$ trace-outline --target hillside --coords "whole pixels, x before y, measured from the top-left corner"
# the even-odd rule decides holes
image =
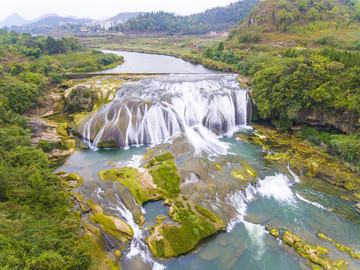
[[[144,13],[142,12],[121,12],[123,13],[118,13],[118,14],[112,17],[107,19],[106,21],[109,21],[115,24],[119,23],[119,22],[123,23],[130,19],[138,16]]]
[[[272,0],[260,1],[247,18],[235,29],[232,32],[229,39],[233,41],[244,41],[241,43],[247,43],[252,42],[266,44],[276,43],[286,45],[315,46],[328,46],[349,49],[360,49],[360,26],[359,22],[360,18],[360,3],[356,0],[349,1],[333,0],[298,0],[294,1],[284,0],[276,1]]]
[[[256,4],[258,0],[246,0],[233,3],[225,7],[219,7],[207,10],[204,12],[187,16],[177,16],[174,14],[161,11],[141,14],[140,16],[131,19],[125,23],[114,26],[112,30],[124,32],[148,32],[152,33],[157,32],[163,32],[171,34],[177,33],[184,34],[204,34],[213,31],[227,31],[233,28],[241,19],[245,18]]]

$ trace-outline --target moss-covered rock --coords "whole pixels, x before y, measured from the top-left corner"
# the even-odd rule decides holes
[[[173,219],[179,222],[181,226],[171,225],[165,225],[162,223],[156,225],[151,235],[148,239],[148,244],[152,253],[157,257],[173,257],[188,252],[196,246],[200,240],[225,228],[223,222],[216,217],[215,214],[204,208],[198,205],[193,208],[189,203],[185,204],[181,201],[176,202],[176,207],[172,214]]]
[[[160,155],[155,156],[150,160],[146,167],[149,168],[149,173],[152,175],[154,183],[158,186],[158,192],[164,200],[170,198],[176,198],[180,191],[180,176],[178,175],[176,166],[174,162],[174,157],[170,152],[166,152]]]
[[[94,215],[89,215],[88,217],[91,222],[99,225],[103,232],[110,235],[114,237],[122,242],[126,242],[130,240],[133,235],[133,231],[131,227],[119,218],[117,217],[105,214],[102,207],[96,204],[92,201],[88,199],[87,204],[91,209]]]
[[[232,177],[235,179],[243,181],[247,181],[247,180],[242,173],[238,170],[233,170],[231,173]]]
[[[354,250],[349,247],[345,246],[338,242],[330,238],[329,238],[324,234],[319,232],[318,234],[317,232],[317,236],[322,239],[329,242],[333,243],[341,252],[347,252],[352,258],[360,260],[360,253],[356,253]]]
[[[277,229],[271,229],[270,232],[270,234],[276,238],[280,237],[279,236],[279,230]]]
[[[119,262],[115,262],[110,259],[108,254],[107,253],[107,249],[104,243],[104,240],[99,229],[96,227],[92,225],[87,223],[83,223],[84,233],[82,236],[82,240],[87,242],[90,250],[91,250],[96,262],[97,269],[104,269],[119,270],[121,269],[120,264]]]
[[[218,164],[215,164],[215,166],[221,173],[222,169],[222,166]]]
[[[309,265],[312,265],[312,269],[319,269],[318,266],[324,269],[344,269],[343,266],[349,264],[343,260],[333,261],[329,256],[325,256],[329,253],[328,249],[317,244],[310,244],[288,231],[283,232],[282,240],[284,243],[293,248],[294,248],[298,255],[309,260],[310,261]],[[281,238],[279,231],[276,229],[271,229],[270,234],[276,238]],[[325,235],[321,235],[322,238]]]
[[[89,216],[89,220],[93,221],[95,223],[99,224],[102,230],[106,233],[113,236],[122,242],[126,242],[131,239],[132,235],[133,237],[133,232],[130,226],[124,222],[120,219],[116,217],[103,214],[96,214],[92,216]]]
[[[99,173],[100,178],[104,181],[116,181],[120,182],[123,186],[127,187],[131,193],[134,197],[137,203],[141,205],[148,200],[156,198],[156,187],[153,182],[152,178],[149,174],[147,170],[143,169],[139,170],[131,167],[124,167],[121,169],[116,168],[108,170],[104,170]]]
[[[116,141],[112,140],[108,141],[103,141],[97,144],[99,145],[96,145],[100,148],[106,148],[119,147],[118,143]]]
[[[325,153],[311,144],[296,137],[291,131],[287,132],[279,132],[267,126],[256,124],[252,124],[256,130],[253,135],[245,135],[252,139],[252,143],[258,144],[271,151],[269,151],[265,157],[266,160],[278,161],[287,166],[298,175],[302,175],[307,176],[303,179],[317,179],[322,180],[330,184],[352,191],[358,192],[360,189],[360,184],[359,175],[355,172],[351,170],[351,166],[338,158]],[[256,133],[261,133],[261,136],[257,136]]]

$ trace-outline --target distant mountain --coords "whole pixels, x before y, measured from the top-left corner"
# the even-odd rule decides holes
[[[166,32],[170,34],[178,33],[185,34],[205,34],[214,31],[222,32],[224,31],[228,31],[234,27],[240,20],[245,18],[256,4],[259,0],[242,0],[224,7],[218,7],[207,10],[204,12],[195,14],[188,16],[177,16],[174,14],[161,11],[141,14],[137,17],[131,19],[112,28],[116,31],[127,32]]]
[[[71,17],[51,16],[50,17],[46,17],[42,19],[36,21],[28,25],[30,27],[38,26],[42,25],[51,26],[56,26],[58,25],[71,23],[76,24],[83,24],[88,23],[94,21],[91,19],[78,19]]]
[[[122,12],[124,13],[120,13],[112,17],[105,20],[105,21],[109,21],[116,24],[117,23],[123,23],[127,21],[132,18],[136,17],[144,13],[142,12]]]
[[[0,22],[0,27],[4,27],[19,26],[30,22],[30,21],[25,19],[22,17],[17,13],[13,13],[4,20],[5,21]]]
[[[45,18],[55,16],[59,16],[58,14],[54,13],[47,13],[40,16],[40,17],[31,21],[31,23],[32,23]]]

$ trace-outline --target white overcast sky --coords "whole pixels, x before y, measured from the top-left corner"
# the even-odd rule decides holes
[[[204,11],[207,9],[218,6],[224,6],[237,1],[235,0],[151,0],[0,0],[1,7],[0,10],[0,21],[4,20],[8,16],[15,12],[26,19],[34,19],[46,13],[55,13],[64,16],[75,16],[81,18],[91,18],[95,19],[111,17],[121,12],[150,11],[160,11],[174,12],[177,14],[186,15]]]

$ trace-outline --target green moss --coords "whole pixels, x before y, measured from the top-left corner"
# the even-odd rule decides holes
[[[360,260],[360,253],[356,253],[354,250],[349,247],[345,246],[340,243],[339,243],[334,240],[329,238],[324,234],[319,232],[317,235],[318,235],[318,237],[326,241],[331,242],[342,252],[347,252],[352,258]]]
[[[78,182],[76,184],[72,186],[72,188],[76,188],[80,186],[83,182],[83,178],[81,177],[76,173],[74,174],[68,174],[65,179],[65,181],[74,181]]]
[[[247,181],[247,180],[241,172],[237,170],[233,170],[231,173],[232,177],[239,180],[246,181]]]
[[[156,242],[156,249],[158,253],[159,254],[163,254],[164,256],[165,252],[165,247],[164,242],[162,239]]]
[[[215,167],[221,172],[222,171],[222,167],[218,164],[215,164]]]
[[[319,165],[316,161],[310,159],[306,159],[308,160],[305,160],[305,162],[308,168],[307,175],[307,176],[312,177],[314,177],[316,173],[316,171]]]
[[[180,191],[180,177],[177,173],[177,169],[174,161],[174,157],[168,152],[166,152],[161,155],[153,157],[149,162],[147,166],[151,170],[149,171],[153,178],[154,183],[158,185],[158,191],[164,199],[171,198],[176,198]]]
[[[270,232],[270,234],[276,238],[280,237],[279,236],[279,230],[275,229],[271,229]]]
[[[110,219],[105,216],[106,215],[100,214],[95,214],[94,217],[95,222],[105,226],[106,227],[110,229],[116,229],[116,226],[114,222]]]
[[[180,224],[180,226],[158,224],[152,235],[148,238],[148,242],[150,249],[154,255],[158,257],[162,256],[167,257],[171,257],[188,252],[196,246],[200,240],[215,233],[219,230],[224,228],[224,224],[214,216],[211,217],[219,223],[213,222],[209,219],[197,215],[192,209],[190,204],[187,204],[187,206],[178,208],[173,215],[177,217],[176,219]],[[210,212],[205,215],[211,216]],[[158,244],[159,241],[163,241],[162,243]],[[199,210],[202,207],[198,206]],[[206,212],[201,210],[199,211]]]
[[[282,239],[284,243],[294,248],[299,255],[310,260],[310,262],[320,266],[324,269],[343,269],[343,266],[348,263],[342,260],[337,261],[333,261],[330,257],[325,256],[329,251],[328,249],[323,247],[316,244],[310,244],[304,241],[299,237],[293,234],[286,230]],[[271,233],[274,229],[270,231]],[[313,267],[313,269],[315,268],[317,267]]]
[[[195,207],[196,211],[200,213],[202,215],[210,220],[210,221],[215,222],[220,222],[218,218],[212,213],[207,209],[201,206],[196,204]]]
[[[324,234],[320,232],[318,232],[317,235],[318,237],[326,241],[331,242],[335,242],[335,241],[329,238]]]
[[[89,215],[90,220],[95,222],[99,224],[102,230],[106,233],[113,236],[123,242],[126,242],[132,238],[133,232],[130,226],[125,223],[121,221],[122,225],[122,228],[119,228],[115,223],[113,219],[118,219],[120,222],[120,219],[114,217],[106,216],[103,214],[95,214],[91,219]]]
[[[118,145],[118,143],[116,141],[112,140],[110,141],[105,141],[98,143],[97,147],[98,146],[100,148],[106,148],[117,147]]]
[[[129,167],[123,167],[121,170],[117,168],[116,169],[104,170],[99,173],[100,178],[104,181],[118,181],[124,186],[128,188],[131,193],[134,197],[137,203],[141,205],[145,202],[149,200],[151,193],[149,190],[144,190],[139,179],[140,175],[137,169]]]
[[[267,154],[269,155],[265,156],[265,159],[270,160],[275,160],[278,161],[276,160],[288,159],[286,160],[290,159],[290,156],[288,154],[284,153],[276,153],[274,154]]]
[[[123,253],[119,250],[115,250],[114,253],[115,258],[118,260],[119,260],[122,254]]]

